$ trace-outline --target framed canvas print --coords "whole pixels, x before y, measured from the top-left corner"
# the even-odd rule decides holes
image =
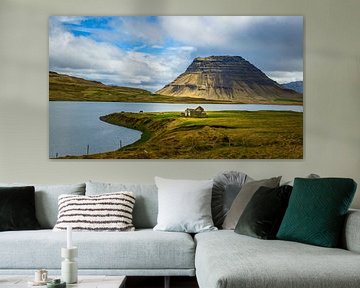
[[[303,16],[70,16],[50,16],[49,21],[49,157],[53,159],[213,159],[303,159]]]

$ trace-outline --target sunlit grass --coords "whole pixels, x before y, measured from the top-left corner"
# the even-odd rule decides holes
[[[143,131],[142,138],[137,142],[116,151],[85,156],[79,158],[123,158],[132,159],[141,158],[164,159],[301,159],[303,155],[303,113],[299,112],[283,111],[218,111],[214,112],[207,112],[208,118],[193,118],[181,117],[180,113],[174,112],[144,113],[116,113],[101,117],[102,121]]]

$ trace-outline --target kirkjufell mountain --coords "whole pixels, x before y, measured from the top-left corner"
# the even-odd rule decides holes
[[[228,100],[236,102],[249,103],[267,103],[272,100],[281,99],[285,99],[301,101],[303,95],[292,90],[285,89],[279,84],[268,77],[262,71],[240,56],[211,56],[209,57],[201,57],[195,58],[189,67],[173,81],[158,91],[157,94],[173,96],[202,98],[216,100]]]

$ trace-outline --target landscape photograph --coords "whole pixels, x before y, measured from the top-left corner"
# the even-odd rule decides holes
[[[303,159],[303,16],[49,16],[49,158],[54,159]]]

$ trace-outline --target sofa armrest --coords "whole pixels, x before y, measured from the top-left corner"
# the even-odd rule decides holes
[[[347,250],[355,252],[360,253],[360,210],[349,210],[345,220],[343,234],[343,248],[347,249]]]

